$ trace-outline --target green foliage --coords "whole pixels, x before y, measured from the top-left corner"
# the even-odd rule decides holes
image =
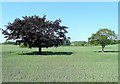
[[[15,45],[16,43],[11,41],[7,41],[1,44],[7,45],[10,44]]]
[[[104,47],[109,44],[116,39],[116,35],[115,32],[108,29],[102,29],[98,30],[95,34],[91,34],[93,35],[89,38],[88,37],[88,42],[91,44],[98,45],[99,43],[102,47],[102,51],[104,51]]]
[[[87,42],[85,41],[73,41],[71,44],[71,45],[76,46],[86,46]]]
[[[116,41],[113,41],[109,44],[120,44],[120,40],[114,40]]]
[[[65,40],[63,45],[66,46],[70,46],[71,44],[70,40],[66,39],[68,40]]]

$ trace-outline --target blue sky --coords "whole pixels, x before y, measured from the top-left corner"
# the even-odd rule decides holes
[[[0,23],[0,27],[4,28],[5,30],[5,26],[3,25],[7,25],[8,22],[13,22],[15,18],[22,18],[22,16],[26,16],[37,15],[41,17],[45,14],[46,16],[47,14],[47,20],[53,20],[53,21],[60,18],[62,19],[61,25],[63,25],[69,27],[67,30],[68,30],[68,32],[67,36],[71,37],[71,41],[86,41],[88,40],[88,36],[89,38],[93,32],[94,33],[98,30],[102,28],[108,28],[115,31],[117,34],[118,32],[118,3],[116,2],[3,2],[2,5],[2,26]],[[5,41],[2,34],[0,34],[0,37],[3,39],[0,39],[0,43]]]

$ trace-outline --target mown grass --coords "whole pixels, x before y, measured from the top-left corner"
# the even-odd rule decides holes
[[[28,55],[24,53],[30,53],[34,52],[38,50],[37,48],[27,49],[29,48],[19,48],[18,46],[14,45],[2,45],[3,50],[2,53],[3,54],[2,59],[3,79],[2,77],[3,82],[7,81],[8,82],[50,82],[117,82],[118,80],[118,52],[110,52],[111,51],[118,51],[118,45],[111,45],[106,47],[105,50],[106,51],[110,51],[108,52],[96,52],[101,50],[101,46],[83,47],[75,46],[77,47],[71,46],[63,46],[56,48],[53,47],[51,48],[46,49],[45,47],[43,50],[45,52],[72,52],[72,54],[68,55],[63,54],[63,55],[59,54],[47,55],[38,55],[34,54]]]

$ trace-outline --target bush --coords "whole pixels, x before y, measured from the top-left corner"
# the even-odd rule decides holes
[[[6,42],[8,41],[5,42],[1,44],[7,45],[10,44],[15,45],[17,43],[10,41]]]

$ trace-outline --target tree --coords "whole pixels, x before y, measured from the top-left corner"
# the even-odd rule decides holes
[[[10,40],[12,39],[17,41],[15,42],[22,42],[22,43],[30,48],[33,47],[39,47],[39,52],[41,52],[41,48],[44,47],[48,48],[49,47],[55,46],[56,47],[63,44],[64,40],[65,40],[68,38],[64,35],[67,33],[69,33],[65,29],[69,27],[63,26],[60,25],[61,21],[60,19],[54,21],[46,20],[46,16],[44,15],[42,18],[38,16],[34,15],[35,16],[23,16],[23,19],[16,18],[13,23],[8,23],[7,27],[6,25],[6,30],[1,29],[3,34],[6,36],[4,37],[8,39],[6,40]]]
[[[91,34],[93,35],[89,38],[88,39],[89,42],[93,44],[100,44],[102,46],[102,50],[104,53],[104,49],[106,45],[112,43],[110,42],[116,39],[116,36],[115,32],[105,28],[106,29],[102,29],[98,30],[95,34]]]
[[[68,39],[64,41],[64,45],[66,46],[70,46],[71,44],[70,39]]]

